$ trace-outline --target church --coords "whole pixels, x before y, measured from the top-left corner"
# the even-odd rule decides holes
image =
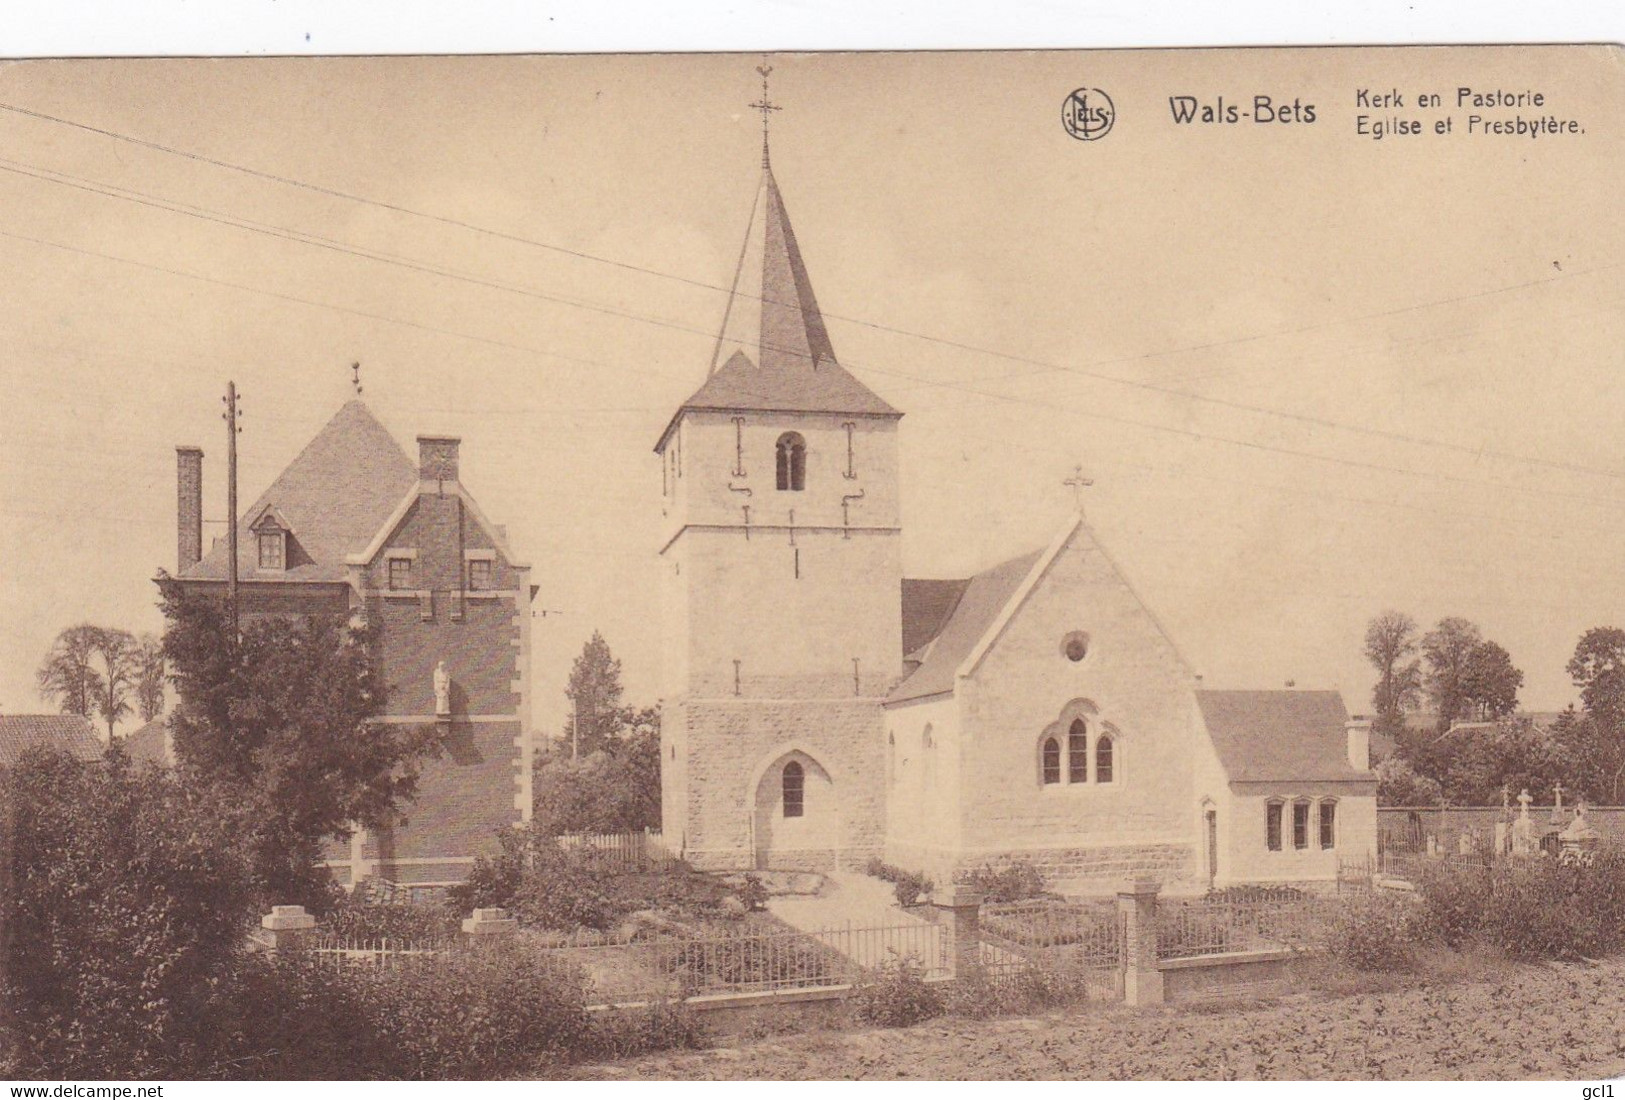
[[[967,578],[905,578],[900,551],[899,412],[839,364],[763,140],[762,176],[722,327],[704,383],[676,409],[653,447],[661,462],[663,625],[662,811],[665,841],[700,869],[855,869],[877,857],[945,884],[968,870],[1029,860],[1058,888],[1089,892],[1141,877],[1192,890],[1241,883],[1322,883],[1335,880],[1339,860],[1362,858],[1376,849],[1375,777],[1370,768],[1368,722],[1351,719],[1336,691],[1210,691],[1079,513],[1060,525],[1051,541]]]

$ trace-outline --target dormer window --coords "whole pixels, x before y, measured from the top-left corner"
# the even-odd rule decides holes
[[[269,530],[258,533],[258,569],[268,571],[283,571],[286,567],[285,533],[279,530]]]
[[[779,491],[803,491],[805,483],[805,459],[806,449],[803,437],[793,431],[781,436],[776,446],[776,484]]]
[[[249,527],[255,539],[257,570],[263,572],[283,572],[288,568],[290,527],[277,509],[273,506],[266,508]]]

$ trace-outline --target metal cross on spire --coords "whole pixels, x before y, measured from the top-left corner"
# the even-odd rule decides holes
[[[1073,476],[1063,480],[1062,484],[1072,488],[1074,494],[1076,509],[1080,515],[1084,512],[1083,495],[1083,490],[1094,485],[1093,479],[1084,476],[1083,467],[1079,464],[1075,469]]]
[[[762,92],[760,101],[748,105],[762,114],[762,162],[765,169],[769,164],[769,122],[771,113],[783,109],[771,101],[769,94],[769,76],[773,70],[771,66],[766,64],[764,56],[764,64],[755,68],[762,78]]]

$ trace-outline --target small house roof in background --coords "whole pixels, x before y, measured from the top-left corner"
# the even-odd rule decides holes
[[[81,715],[53,715],[0,715],[0,766],[14,766],[28,749],[38,745],[56,748],[67,752],[79,759],[88,761],[99,758],[104,749],[89,720]]]
[[[149,762],[163,766],[172,765],[168,748],[169,716],[159,716],[122,738],[122,742],[127,753],[135,761],[141,763]]]

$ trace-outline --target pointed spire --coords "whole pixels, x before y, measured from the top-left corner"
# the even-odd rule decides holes
[[[762,65],[763,98],[752,106],[763,113],[763,155],[760,182],[704,384],[680,407],[655,448],[660,451],[684,409],[728,409],[800,412],[829,412],[860,416],[896,417],[900,414],[839,365],[768,156],[769,113],[780,109],[768,98],[767,77],[772,67]]]
[[[711,366],[712,373],[741,351],[756,365],[766,370],[817,370],[824,362],[836,359],[782,196],[770,165],[765,165]]]

